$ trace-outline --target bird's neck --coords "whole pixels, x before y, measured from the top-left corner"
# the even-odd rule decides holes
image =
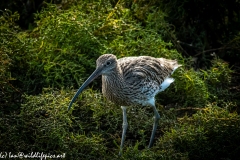
[[[123,81],[123,77],[121,67],[118,66],[113,69],[107,74],[102,75],[102,81],[104,86],[108,88],[109,87],[114,87],[111,85],[114,85],[114,83],[116,84],[117,82],[117,85],[122,83]],[[118,86],[113,86],[115,87],[116,87]]]
[[[108,72],[110,73],[106,75],[102,75],[102,92],[105,97],[109,100],[117,104],[123,104],[122,100],[121,99],[120,100],[118,96],[122,97],[124,96],[122,91],[124,90],[125,83],[124,85],[124,83],[122,71],[120,67],[116,67],[116,68],[111,71],[113,72]]]

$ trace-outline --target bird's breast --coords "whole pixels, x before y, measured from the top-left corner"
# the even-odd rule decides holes
[[[147,82],[139,84],[134,85],[130,85],[128,84],[124,81],[115,77],[116,78],[111,78],[106,76],[102,76],[102,92],[105,97],[109,100],[113,102],[118,105],[124,106],[135,105],[148,105],[148,101],[156,95],[160,88],[156,83],[152,82]]]
[[[102,92],[105,97],[109,100],[119,105],[130,105],[128,101],[130,100],[125,100],[127,96],[126,95],[126,89],[123,81],[118,77],[112,77],[104,76],[103,74],[102,79]]]

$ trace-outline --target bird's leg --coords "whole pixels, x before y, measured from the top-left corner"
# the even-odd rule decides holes
[[[121,156],[123,146],[125,138],[126,132],[128,126],[127,119],[126,111],[126,107],[122,106],[121,107],[123,111],[123,122],[122,129],[123,127],[121,142],[119,156]]]
[[[150,140],[148,148],[151,148],[153,146],[153,142],[155,137],[156,128],[157,130],[158,121],[160,118],[160,116],[155,106],[156,105],[152,105],[154,112],[154,121],[153,128]]]

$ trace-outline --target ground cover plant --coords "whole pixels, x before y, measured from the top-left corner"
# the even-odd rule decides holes
[[[169,1],[168,3],[156,1],[134,1],[124,0],[114,1],[110,0],[104,1],[78,1],[71,0],[48,3],[43,2],[34,14],[34,21],[29,22],[29,28],[21,26],[22,13],[6,9],[1,11],[0,18],[0,132],[0,152],[24,153],[35,152],[42,152],[52,154],[65,154],[65,159],[226,159],[235,159],[240,156],[240,126],[239,107],[240,103],[239,66],[237,60],[229,61],[232,57],[239,60],[239,29],[234,26],[240,22],[237,17],[239,10],[233,10],[230,15],[226,13],[227,8],[220,7],[225,14],[220,16],[229,18],[225,25],[229,28],[216,40],[217,33],[223,30],[220,19],[216,22],[218,26],[213,35],[210,34],[214,22],[205,22],[204,26],[211,26],[205,30],[198,26],[198,22],[192,22],[190,17],[192,10],[187,10],[188,3]],[[154,145],[151,149],[147,148],[152,128],[153,114],[151,107],[131,107],[127,110],[129,127],[127,133],[122,157],[118,157],[119,146],[121,141],[122,123],[122,112],[120,107],[106,100],[101,93],[101,78],[96,79],[78,98],[71,111],[67,111],[68,104],[78,88],[95,68],[95,61],[100,55],[110,52],[118,57],[145,55],[175,59],[183,66],[176,71],[173,76],[176,81],[166,91],[162,92],[156,97],[158,109],[161,117],[157,131]],[[177,6],[180,19],[174,23],[176,7]],[[239,2],[232,2],[235,6],[239,6]],[[195,41],[189,46],[193,38]],[[204,1],[208,7],[208,1]],[[205,31],[210,36],[206,36]]]

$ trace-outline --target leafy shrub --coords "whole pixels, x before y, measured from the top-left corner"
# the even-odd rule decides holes
[[[1,145],[0,150],[8,152],[22,152],[27,153],[36,151],[53,154],[61,154],[65,153],[67,158],[71,159],[78,158],[83,158],[90,159],[104,155],[106,151],[106,147],[103,145],[101,135],[96,133],[92,135],[85,135],[83,131],[71,132],[72,128],[75,128],[84,124],[80,121],[84,121],[84,119],[79,121],[75,123],[70,119],[74,118],[67,113],[67,106],[69,102],[69,93],[63,90],[55,90],[45,89],[44,93],[37,96],[25,96],[25,103],[23,103],[21,109],[21,113],[13,118],[9,118],[8,116],[5,116],[0,119],[1,127]]]
[[[177,106],[186,107],[204,107],[207,103],[209,96],[208,88],[201,77],[201,74],[191,69],[189,70],[185,70],[181,67],[180,67],[173,76],[175,80],[175,82],[165,91],[160,93],[157,97],[158,100],[161,104],[166,105],[172,104],[173,105],[177,104]]]
[[[36,14],[36,21],[37,27],[33,30],[28,32],[24,31],[15,33],[17,38],[21,42],[12,41],[16,47],[11,54],[13,60],[12,75],[17,78],[16,83],[24,90],[31,93],[36,93],[41,92],[41,87],[52,87],[73,86],[80,85],[84,79],[86,79],[89,74],[95,67],[95,61],[100,54],[105,53],[115,53],[118,57],[136,55],[148,55],[158,57],[162,57],[177,59],[182,59],[181,55],[174,50],[172,44],[164,42],[161,37],[155,30],[141,26],[137,21],[133,20],[133,16],[130,9],[125,8],[119,4],[118,7],[112,9],[109,2],[96,2],[92,3],[84,2],[79,5],[73,6],[65,10],[55,5],[48,4],[42,11]],[[89,13],[90,10],[95,12]]]
[[[41,19],[37,22],[38,26],[29,34],[22,34],[22,39],[24,40],[25,56],[21,57],[22,60],[24,57],[27,67],[24,69],[28,77],[20,81],[26,84],[40,84],[39,87],[48,86],[60,87],[63,86],[71,86],[75,84],[80,84],[82,81],[82,77],[87,77],[83,75],[90,70],[93,70],[93,65],[96,58],[100,54],[98,45],[86,30],[91,22],[82,12],[76,10],[76,11],[71,10],[67,12],[57,9],[56,6],[49,5],[48,9],[44,9],[38,17]],[[22,77],[19,74],[18,77]]]
[[[200,70],[203,72],[204,80],[208,83],[206,84],[210,85],[214,87],[218,87],[221,86],[221,87],[225,86],[227,87],[231,82],[231,73],[233,72],[230,68],[228,64],[222,60],[217,58],[216,58],[212,61],[212,65],[210,69],[205,71],[204,70]]]
[[[17,43],[19,43],[19,39],[16,35],[19,30],[20,30],[18,26],[16,26],[15,21],[19,19],[19,15],[16,13],[10,13],[12,12],[8,10],[7,9],[1,17],[0,15],[0,38],[1,36],[0,43],[0,100],[1,106],[0,104],[1,109],[6,108],[4,109],[11,108],[6,104],[9,104],[9,106],[15,102],[16,102],[16,99],[19,100],[19,98],[17,98],[13,99],[12,96],[15,92],[19,93],[19,90],[12,85],[12,83],[15,79],[15,78],[11,73],[11,68],[13,65],[13,61],[11,56],[13,52],[15,52],[18,47]]]
[[[13,89],[10,83],[9,82],[12,78],[11,79],[11,75],[9,71],[9,67],[11,64],[11,60],[8,56],[7,54],[2,53],[2,51],[0,51],[0,100],[1,98],[0,102],[1,104],[5,104],[8,100],[6,99],[10,99],[9,96],[10,96],[9,93],[10,93],[14,90]]]
[[[175,82],[165,91],[159,94],[158,99],[161,104],[165,105],[177,103],[177,106],[186,107],[205,107],[209,103],[215,103],[224,108],[231,100],[232,104],[229,108],[235,108],[237,103],[239,103],[238,94],[234,93],[230,91],[233,71],[226,62],[218,58],[212,59],[212,65],[209,69],[196,71],[192,69],[189,70],[185,69],[184,71],[183,67],[180,67],[173,76],[175,78]]]
[[[178,125],[165,133],[161,140],[159,141],[159,145],[166,149],[174,149],[176,152],[187,153],[190,159],[219,159],[223,158],[228,159],[234,159],[239,156],[239,149],[238,145],[240,141],[239,132],[240,119],[239,115],[235,113],[231,113],[224,109],[218,107],[214,105],[209,105],[209,106],[199,111],[191,117],[186,116],[180,119]]]
[[[205,70],[201,70],[203,79],[208,87],[208,89],[211,101],[216,102],[221,104],[222,102],[227,101],[235,97],[234,95],[229,92],[229,88],[232,80],[232,76],[233,70],[230,69],[229,65],[225,62],[217,58],[215,58],[212,62],[212,66],[210,69],[203,71]]]

